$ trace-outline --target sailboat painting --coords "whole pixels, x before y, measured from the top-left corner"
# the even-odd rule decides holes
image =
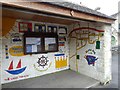
[[[15,75],[17,75],[25,71],[26,69],[26,67],[21,68],[21,59],[20,59],[18,64],[16,68],[18,69],[14,70],[13,67],[13,61],[11,61],[10,65],[8,69],[9,70],[4,70],[10,74]]]

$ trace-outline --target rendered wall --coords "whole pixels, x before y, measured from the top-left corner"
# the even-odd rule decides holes
[[[120,31],[120,13],[118,15],[118,31],[119,33]],[[120,40],[119,42],[120,38],[120,34],[118,33],[118,46],[120,46]],[[118,3],[118,12],[120,12],[120,1]]]
[[[105,82],[106,84],[106,82],[111,80],[112,78],[112,67],[111,69],[112,65],[111,67],[112,62],[112,58],[111,47],[111,37],[112,33],[111,35],[111,29],[110,25],[104,25],[103,29],[105,30],[104,35],[104,46],[103,51],[104,49],[103,53],[104,51],[104,65],[103,63],[104,67],[104,75],[103,73],[104,77],[101,81],[101,82]]]
[[[3,35],[0,34],[0,90],[1,88],[1,70],[2,72],[1,68],[2,69],[1,65],[2,55],[2,37],[1,36]],[[2,30],[0,30],[0,33],[1,33]]]
[[[69,30],[71,30],[71,31],[76,28],[83,27],[89,28],[93,28],[95,29],[104,31],[105,32],[101,32],[89,29],[83,29],[75,31],[73,31],[71,35],[69,36],[70,40],[69,38],[70,56],[70,69],[74,70],[80,73],[96,79],[103,83],[107,82],[107,81],[111,80],[111,50],[110,52],[111,46],[111,34],[110,29],[111,31],[110,25],[107,26],[107,25],[101,23],[81,22],[80,22],[79,26],[77,23],[73,25],[69,26]],[[91,63],[87,61],[92,61],[93,59],[93,62]],[[100,46],[100,47],[97,45],[98,43]]]
[[[62,39],[61,41],[59,39],[59,42],[65,42],[64,43],[63,45],[59,45],[59,52],[53,52],[45,54],[40,54],[24,55],[23,52],[23,37],[22,39],[23,33],[21,32],[19,32],[18,23],[21,22],[27,22],[32,23],[32,29],[34,32],[34,24],[37,23],[42,24],[39,22],[30,21],[20,20],[15,20],[15,22],[14,23],[14,19],[10,18],[3,18],[3,26],[4,26],[2,30],[6,30],[7,31],[3,31],[2,44],[0,42],[0,45],[2,45],[2,55],[3,53],[2,62],[2,78],[1,76],[2,84],[7,83],[24,79],[35,77],[51,73],[59,71],[68,69],[69,68],[68,65],[69,62],[68,61],[69,58],[68,53],[68,46],[67,42],[66,33],[63,33],[63,35],[66,39],[66,41]],[[47,58],[47,64],[43,67],[38,65],[38,60],[43,56]],[[13,42],[12,40],[16,37],[15,35],[21,39],[20,42]],[[60,26],[64,26],[62,25],[52,24],[48,23],[44,23],[47,27],[47,25],[51,25],[59,27]],[[4,29],[6,26],[7,25],[11,28]],[[59,32],[64,31],[59,29]],[[19,69],[17,68],[18,66],[20,67]],[[59,36],[61,35],[58,32]],[[7,19],[9,20],[7,23]],[[64,61],[64,66],[63,64]],[[64,27],[66,27],[65,25]],[[12,66],[13,64],[13,68]],[[56,66],[57,64],[57,68]],[[55,56],[56,55],[58,56]],[[12,68],[14,69],[11,69]]]

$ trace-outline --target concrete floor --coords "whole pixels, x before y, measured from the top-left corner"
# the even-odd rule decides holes
[[[64,71],[63,71],[47,75],[41,76],[42,77],[33,78],[25,80],[18,81],[7,84],[2,85],[2,88],[89,88],[91,87],[99,84],[99,81],[96,80],[81,74],[75,72],[71,70],[66,70]]]

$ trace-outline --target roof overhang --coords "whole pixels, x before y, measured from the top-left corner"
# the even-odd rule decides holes
[[[115,20],[116,19],[111,19],[97,16],[85,13],[72,10],[68,9],[69,8],[64,8],[57,6],[47,4],[38,2],[10,2],[2,1],[3,12],[3,16],[12,17],[12,18],[25,19],[39,21],[45,22],[56,23],[56,22],[60,24],[70,24],[80,20],[90,21],[97,22],[107,23],[110,24],[114,22]]]

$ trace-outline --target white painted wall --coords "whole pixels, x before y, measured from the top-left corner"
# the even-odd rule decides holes
[[[110,52],[111,46],[111,27],[110,25],[106,25],[102,23],[84,22],[81,21],[80,23],[80,27],[87,27],[94,28],[100,30],[104,30],[104,35],[99,38],[100,44],[100,49],[96,49],[96,42],[95,42],[92,44],[90,44],[87,40],[87,44],[76,52],[76,46],[79,47],[81,42],[79,40],[76,44],[76,39],[70,38],[65,42],[65,46],[66,47],[62,48],[63,52],[67,57],[68,61],[69,64],[66,67],[58,69],[55,68],[55,54],[59,54],[61,53],[59,50],[59,52],[43,54],[37,54],[21,56],[13,56],[9,54],[11,53],[7,54],[9,55],[9,59],[6,59],[5,50],[5,45],[8,45],[8,49],[13,46],[20,46],[24,45],[22,43],[18,44],[12,44],[11,41],[11,33],[17,33],[18,31],[18,26],[19,19],[18,22],[15,23],[16,28],[14,32],[11,29],[10,34],[7,35],[7,38],[3,37],[2,40],[2,51],[3,55],[2,60],[2,83],[7,83],[24,79],[31,78],[47,74],[63,70],[69,69],[69,65],[70,63],[70,69],[71,69],[80,73],[96,79],[100,81],[101,83],[105,83],[111,80],[111,50]],[[17,64],[21,58],[22,63],[22,67],[27,67],[25,71],[23,73],[16,75],[12,75],[5,71],[6,70],[7,70],[9,66],[11,61],[13,61],[14,65],[15,68]],[[44,68],[40,67],[38,71],[38,67],[37,69],[33,66],[37,65],[38,58],[42,56],[42,55],[47,56],[49,60],[48,65],[48,66]],[[95,60],[95,66],[89,65],[88,64],[87,60],[85,59],[85,55],[91,55],[96,57],[97,58],[98,58],[96,62]],[[68,34],[75,28],[79,27],[78,23],[77,25],[70,25],[68,28]],[[89,49],[94,50],[95,53],[91,53],[85,52]],[[95,33],[96,35],[100,34],[98,32],[89,30],[89,33]],[[96,40],[97,38],[97,36],[94,36],[90,37],[90,40]],[[78,59],[76,59],[76,55],[78,55],[81,57]],[[81,37],[87,37],[88,34],[84,35]],[[79,31],[76,33],[81,33],[84,31]],[[59,26],[61,25],[53,24],[51,25],[55,25]],[[37,22],[29,21],[32,22],[33,24]],[[83,44],[86,42],[84,41],[81,43]],[[75,55],[71,58],[69,58],[73,55]],[[44,70],[42,71],[39,70],[43,69],[45,69]],[[72,35],[75,36],[75,33]],[[45,70],[46,69],[46,71],[43,71]],[[47,22],[46,24],[48,24]],[[50,64],[50,68],[49,66]]]
[[[2,48],[3,57],[2,58],[2,79],[1,77],[2,81],[2,85],[3,83],[7,83],[20,80],[24,79],[31,78],[47,74],[60,71],[63,70],[69,69],[68,64],[66,65],[68,66],[60,68],[59,69],[55,68],[55,56],[53,55],[57,54],[61,54],[62,52],[53,52],[45,54],[35,54],[31,55],[19,56],[12,56],[9,51],[8,53],[9,59],[6,59],[6,56],[5,45],[8,45],[8,49],[9,49],[13,46],[23,46],[23,43],[17,43],[15,44],[11,43],[11,34],[14,33],[18,33],[22,35],[22,33],[19,33],[18,27],[18,23],[19,21],[23,21],[24,23],[24,20],[17,20],[14,26],[13,25],[14,32],[11,28],[11,30],[7,36],[2,38],[2,42],[4,43],[1,44],[0,42],[0,45],[3,45]],[[13,64],[14,69],[15,69],[20,59],[21,59],[22,65],[22,67],[26,67],[26,70],[24,72],[17,75],[14,75],[10,74],[4,70],[8,70],[8,68],[10,64],[11,61],[13,61],[14,66]],[[47,57],[48,57],[49,63],[48,61],[48,65],[43,68],[44,67],[37,67],[39,65],[37,63],[38,59],[43,55]],[[63,52],[67,57],[67,61],[68,61],[68,47],[67,40],[65,43],[65,46],[61,49],[65,52]],[[47,24],[51,25],[62,26],[64,25],[59,25],[47,23],[44,24],[49,25]],[[34,23],[40,23],[42,22],[38,22],[28,21],[31,22],[34,27]],[[34,67],[34,65],[36,66],[37,68]],[[16,25],[16,29],[15,27]],[[67,62],[68,63],[70,62],[68,62]],[[43,71],[40,71],[41,70]]]
[[[120,32],[120,14],[118,16],[118,29],[119,27],[118,31]],[[120,34],[119,32],[118,37],[118,44],[120,47],[120,40],[119,42],[120,38]],[[120,12],[120,2],[119,0],[118,7],[118,12]]]
[[[2,30],[0,30],[0,90],[1,88],[1,68],[2,70],[1,66],[2,54],[2,34],[1,36],[2,32],[1,34]]]
[[[111,43],[110,45],[111,41],[111,26],[109,25],[104,25],[104,27],[103,27],[105,31],[104,36],[104,46],[103,50],[104,56],[104,65],[103,63],[104,67],[104,77],[102,82],[106,82],[111,80],[112,78],[112,70],[111,72],[112,68],[111,70],[112,59],[111,48]]]
[[[87,42],[86,46],[82,47],[81,49],[77,51],[77,54],[71,58],[70,59],[70,69],[74,70],[80,73],[96,79],[100,81],[102,83],[104,83],[110,80],[111,80],[111,50],[110,52],[111,46],[111,31],[110,33],[111,28],[109,24],[108,26],[100,23],[90,23],[89,21],[89,27],[90,27],[103,30],[105,31],[104,34],[104,36],[100,37],[100,49],[96,49],[96,43],[92,44],[89,44],[87,40]],[[95,66],[89,65],[88,64],[86,59],[84,58],[86,54],[96,56],[98,59],[99,60],[95,61]],[[71,39],[69,43],[70,43],[70,57],[75,54],[76,50],[76,39],[74,38],[72,39]],[[90,49],[95,50],[96,54],[90,54],[86,53],[86,49],[87,50]],[[80,22],[80,26],[83,27],[88,27],[88,22]],[[73,28],[73,24],[69,26],[70,32]],[[81,55],[80,56],[80,58],[76,60],[76,55]],[[90,31],[90,33],[94,33],[98,34],[98,32],[92,31]],[[91,37],[91,40],[96,40],[94,39],[98,37]],[[76,61],[78,64],[78,69],[77,71],[76,65]],[[79,27],[77,24],[76,27],[74,27],[75,28]],[[88,35],[84,35],[85,38]],[[74,34],[73,34],[74,36],[76,35]],[[81,42],[79,41],[78,41],[79,43]],[[81,32],[80,30],[79,32]]]

